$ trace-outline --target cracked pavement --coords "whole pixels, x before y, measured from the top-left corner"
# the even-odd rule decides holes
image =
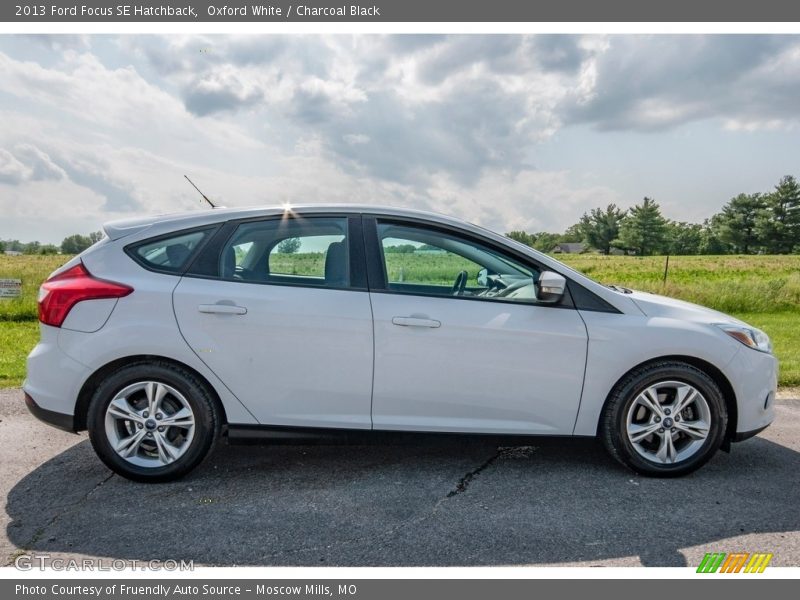
[[[755,551],[774,552],[773,566],[800,566],[800,401],[788,399],[778,401],[776,423],[757,438],[734,446],[732,454],[719,453],[705,468],[683,479],[665,480],[642,478],[614,463],[594,440],[532,440],[532,446],[508,449],[470,438],[415,445],[377,446],[228,446],[222,442],[207,462],[180,482],[155,485],[136,484],[114,475],[96,458],[86,435],[66,434],[36,421],[25,409],[20,390],[0,390],[0,485],[6,500],[0,542],[4,565],[26,551],[63,558],[174,559],[194,560],[197,565],[427,566],[507,565],[556,565],[677,566],[698,564],[705,552]]]

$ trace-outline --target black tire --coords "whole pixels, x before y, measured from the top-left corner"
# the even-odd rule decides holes
[[[689,364],[677,361],[663,361],[642,366],[629,373],[617,384],[610,395],[602,413],[599,426],[599,436],[610,455],[627,467],[643,475],[663,477],[678,477],[693,472],[709,461],[722,444],[726,432],[728,415],[724,398],[719,386],[708,374]],[[636,450],[627,433],[628,413],[636,399],[643,391],[656,384],[671,381],[692,385],[705,399],[710,415],[708,433],[706,438],[690,457],[668,464],[664,464],[646,458]]]
[[[116,473],[133,481],[154,483],[170,481],[180,478],[196,467],[210,453],[221,430],[220,411],[216,402],[205,384],[189,371],[171,363],[160,361],[143,361],[127,365],[115,371],[100,383],[89,404],[87,416],[87,426],[91,442],[96,453],[105,464]],[[133,464],[118,454],[113,448],[106,431],[106,413],[110,403],[120,391],[130,385],[142,381],[153,381],[171,386],[185,398],[194,414],[194,433],[183,454],[172,463],[161,466],[141,466]]]

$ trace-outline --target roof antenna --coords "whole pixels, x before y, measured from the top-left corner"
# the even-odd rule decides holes
[[[183,175],[187,180],[197,191],[209,205],[213,208],[217,208],[217,206],[198,188],[187,175]]]

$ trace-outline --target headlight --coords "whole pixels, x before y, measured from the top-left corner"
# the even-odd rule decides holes
[[[751,348],[764,352],[769,353],[773,351],[771,340],[763,331],[753,328],[731,324],[715,324],[731,337]]]

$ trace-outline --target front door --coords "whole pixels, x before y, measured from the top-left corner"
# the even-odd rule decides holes
[[[372,411],[374,429],[533,434],[571,434],[579,406],[587,349],[587,331],[577,311],[564,304],[556,306],[537,303],[534,283],[539,270],[467,235],[455,234],[415,223],[367,220],[378,235],[369,235],[367,251],[380,256],[380,268],[370,271],[371,298],[374,317],[375,363]],[[382,271],[382,281],[374,282],[376,271]]]

